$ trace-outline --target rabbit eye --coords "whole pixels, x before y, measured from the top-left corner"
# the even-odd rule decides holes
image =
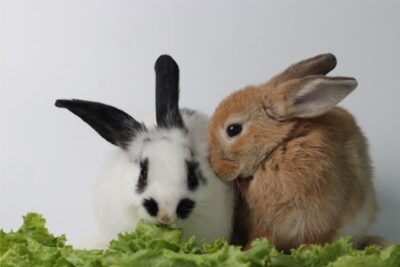
[[[229,137],[233,137],[239,135],[242,131],[242,125],[240,124],[232,124],[227,127],[226,131]]]
[[[142,168],[141,167],[141,171],[140,176],[143,177],[147,176],[147,166]]]
[[[149,162],[147,158],[146,159],[140,162],[140,173],[136,188],[136,190],[138,193],[142,193],[146,187],[147,185],[148,166]]]

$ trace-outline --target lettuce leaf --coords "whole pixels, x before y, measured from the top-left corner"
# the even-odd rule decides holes
[[[226,240],[219,239],[209,244],[196,245],[195,237],[185,242],[181,241],[182,231],[178,229],[170,229],[164,226],[153,225],[140,222],[134,232],[120,234],[115,240],[111,241],[108,250],[78,250],[67,244],[65,236],[55,236],[49,232],[45,226],[45,220],[41,215],[34,213],[28,213],[24,218],[24,224],[16,231],[6,232],[0,229],[0,266],[5,267],[17,266],[70,267],[78,266],[87,267],[99,267],[110,266],[117,267],[140,266],[168,267],[175,266],[190,266],[275,267],[342,267],[349,266],[400,267],[400,245],[393,245],[383,250],[376,247],[370,247],[363,250],[357,250],[351,247],[350,238],[344,238],[332,244],[324,246],[304,246],[291,251],[290,255],[286,255],[279,251],[265,239],[254,240],[250,249],[243,252],[240,247],[229,245]]]

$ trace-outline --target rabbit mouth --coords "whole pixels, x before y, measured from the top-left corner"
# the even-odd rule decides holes
[[[241,190],[246,190],[248,187],[253,178],[253,176],[249,176],[245,177],[240,176],[235,179],[238,186]]]

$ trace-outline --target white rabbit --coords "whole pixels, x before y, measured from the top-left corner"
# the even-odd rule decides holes
[[[119,148],[108,157],[97,181],[95,193],[96,215],[102,234],[102,243],[107,243],[121,232],[132,231],[140,219],[157,224],[183,228],[183,240],[195,235],[197,239],[209,242],[220,237],[229,239],[232,231],[234,193],[230,185],[217,178],[208,161],[207,128],[209,119],[204,114],[186,109],[179,109],[179,67],[170,56],[164,55],[159,57],[155,64],[156,78],[156,126],[150,128],[137,121],[123,111],[101,103],[78,100],[56,100],[56,106],[66,108],[84,120],[105,139]]]

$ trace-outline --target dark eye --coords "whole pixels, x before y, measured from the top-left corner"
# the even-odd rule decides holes
[[[196,174],[196,170],[198,166],[198,163],[190,161],[186,161],[187,174],[187,178],[188,186],[189,190],[194,191],[198,187],[199,183],[198,178]]]
[[[239,135],[242,131],[242,125],[240,124],[232,124],[227,127],[226,131],[229,137],[233,137]]]
[[[141,166],[141,170],[140,175],[142,177],[147,177],[148,166],[147,161],[146,159],[146,161],[142,162],[140,166]]]
[[[140,162],[140,172],[138,181],[136,186],[136,190],[138,193],[142,193],[146,187],[147,186],[147,182],[148,168],[149,162],[147,158],[146,159]]]
[[[194,208],[195,206],[195,202],[192,200],[188,198],[183,198],[179,203],[176,210],[177,216],[182,219],[183,219],[187,218]]]

